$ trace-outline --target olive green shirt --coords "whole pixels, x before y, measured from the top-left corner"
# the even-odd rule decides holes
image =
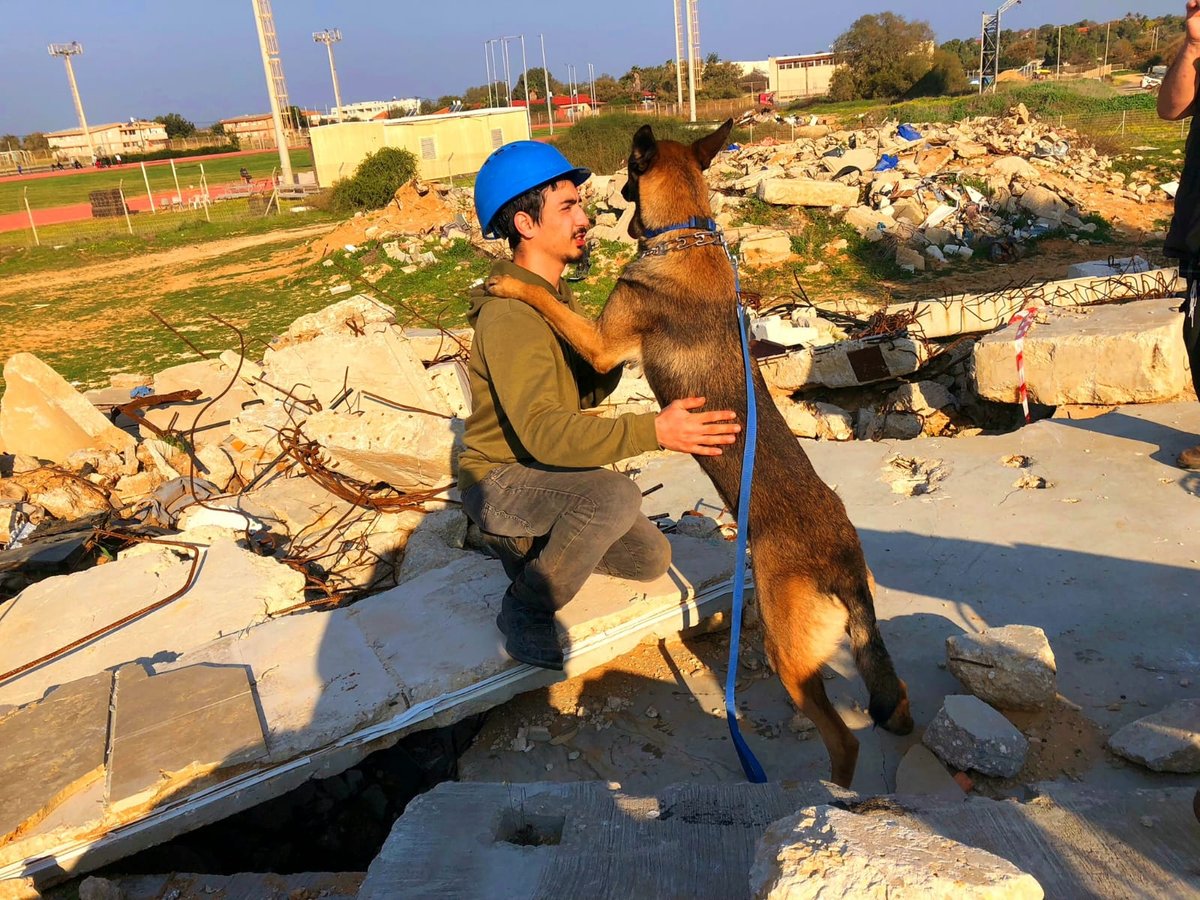
[[[474,409],[466,423],[464,448],[459,460],[459,489],[464,492],[498,466],[518,462],[569,468],[599,467],[658,448],[654,414],[624,414],[614,419],[582,414],[581,410],[597,405],[614,390],[621,377],[621,366],[601,376],[558,336],[536,310],[521,301],[487,296],[479,287],[471,293],[472,306],[467,318],[475,330],[468,368]],[[581,310],[564,280],[556,288],[537,275],[507,260],[495,263],[492,274],[504,274],[543,287],[576,312]]]

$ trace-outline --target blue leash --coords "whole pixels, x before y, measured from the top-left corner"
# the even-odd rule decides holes
[[[747,780],[753,783],[767,783],[765,772],[740,732],[735,705],[735,696],[742,616],[744,602],[750,499],[757,438],[757,406],[748,341],[748,324],[745,308],[741,301],[740,282],[736,258],[726,250],[734,270],[738,326],[741,342],[747,397],[746,431],[737,514],[737,533],[729,663],[725,687],[725,704],[727,720],[732,740]]]
[[[747,398],[746,426],[737,517],[737,534],[733,591],[729,665],[725,688],[725,703],[727,722],[733,743],[747,780],[753,783],[767,783],[766,774],[742,735],[738,724],[735,701],[736,679],[740,645],[741,623],[744,604],[750,499],[757,440],[757,406],[748,340],[748,324],[745,308],[741,301],[740,279],[736,257],[730,251],[714,220],[693,217],[686,221],[647,231],[642,236],[644,240],[679,230],[696,230],[712,233],[716,239],[705,243],[718,243],[725,251],[733,270],[735,285],[736,313],[742,351]],[[702,244],[697,242],[643,249],[643,257]]]

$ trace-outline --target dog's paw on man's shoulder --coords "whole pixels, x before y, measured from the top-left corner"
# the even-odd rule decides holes
[[[522,299],[524,283],[509,275],[492,275],[485,281],[484,286],[486,293],[492,296],[511,299]]]

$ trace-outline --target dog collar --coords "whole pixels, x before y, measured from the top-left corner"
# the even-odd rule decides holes
[[[654,238],[672,231],[689,229],[696,230],[704,230],[714,232],[718,232],[718,226],[714,220],[707,218],[691,217],[687,221],[670,225],[662,228],[646,230],[642,236],[642,240]]]

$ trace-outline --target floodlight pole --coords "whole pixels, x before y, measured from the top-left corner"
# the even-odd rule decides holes
[[[527,120],[527,125],[530,137],[532,139],[532,128],[531,105],[528,71],[524,35],[520,34],[520,39],[522,55],[523,77],[523,81],[525,92],[525,104]]]
[[[328,29],[313,33],[314,42],[324,43],[327,49],[335,100],[337,122],[341,123],[343,119],[342,104],[338,79],[334,59],[333,44],[342,40],[340,29]]]
[[[595,94],[595,88],[594,67],[592,63],[588,63],[591,105],[593,112],[597,112],[597,102]]]
[[[83,51],[82,45],[77,42],[59,44],[49,44],[48,49],[49,54],[53,56],[61,56],[64,60],[75,107],[85,142],[92,162],[96,160],[96,153],[88,126],[73,70],[71,59],[72,55],[80,55]]]
[[[544,34],[539,34],[541,45],[544,79],[545,83],[547,110],[549,122],[550,134],[552,137],[554,133],[554,118],[552,100],[552,95],[550,86],[544,39]]]
[[[485,53],[485,76],[487,81],[488,91],[488,106],[490,109],[493,105],[493,90],[494,86],[491,67],[489,49],[489,41],[485,40],[483,46]]]
[[[687,41],[688,49],[688,83],[689,105],[689,122],[696,122],[695,85],[695,46],[690,37],[693,32],[693,5],[689,0],[685,0],[686,31],[689,37]]]
[[[502,46],[502,55],[504,66],[506,97],[506,106],[512,107],[511,84],[511,73],[508,46],[508,42],[509,38],[505,37],[500,38]]]
[[[281,169],[281,177],[285,185],[292,186],[293,180],[288,144],[283,122],[283,118],[276,90],[275,73],[272,66],[272,49],[269,45],[264,25],[264,18],[271,19],[272,39],[274,39],[273,19],[268,0],[251,0],[263,64]],[[274,48],[275,60],[279,59],[277,43]],[[280,66],[280,78],[282,78],[282,71]]]
[[[683,105],[682,55],[683,48],[681,40],[679,6],[681,0],[673,0],[675,30],[676,40],[675,62],[677,93],[677,114],[682,113]]]

